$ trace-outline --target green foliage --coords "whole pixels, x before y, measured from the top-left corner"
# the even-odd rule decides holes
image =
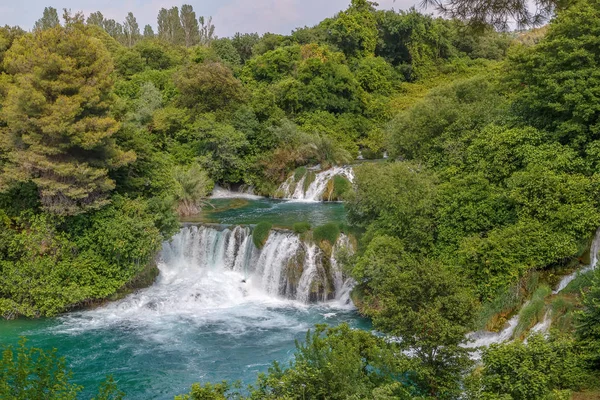
[[[261,222],[255,226],[252,232],[252,237],[254,245],[259,249],[263,247],[267,241],[269,237],[272,226],[272,224],[268,222]]]
[[[560,13],[550,26],[546,35],[537,46],[521,49],[512,55],[510,66],[510,77],[515,88],[519,89],[514,107],[516,112],[525,122],[542,129],[548,129],[561,143],[569,144],[581,152],[600,138],[599,124],[598,91],[600,83],[597,66],[600,61],[599,43],[596,38],[600,25],[600,3],[594,0],[574,2],[572,6]]]
[[[584,294],[582,302],[584,307],[582,311],[578,316],[577,335],[579,340],[586,349],[586,357],[590,368],[596,371],[600,371],[600,274],[600,270],[596,270],[593,283],[589,291]]]
[[[5,348],[0,359],[0,397],[6,399],[22,400],[35,399],[53,399],[76,400],[78,392],[82,390],[81,386],[71,383],[72,374],[67,368],[65,359],[58,357],[56,350],[46,351],[26,346],[26,340],[22,339],[16,349],[10,346]]]
[[[351,5],[348,10],[340,13],[333,19],[325,22],[328,34],[328,40],[345,53],[348,57],[373,55],[377,42],[377,26],[372,3],[366,0],[352,0]]]
[[[175,81],[180,94],[178,101],[182,106],[202,111],[215,111],[235,104],[241,101],[244,97],[244,92],[240,81],[237,80],[229,68],[222,64],[217,62],[206,62],[201,64],[194,64],[188,65],[178,72]]]
[[[348,196],[348,217],[350,222],[367,229],[366,240],[377,235],[393,235],[399,237],[409,250],[423,253],[432,247],[434,226],[433,213],[433,199],[435,195],[435,179],[430,173],[419,166],[407,163],[395,163],[391,164],[366,164],[355,168],[355,191]]]
[[[401,378],[407,371],[408,363],[404,355],[394,355],[395,345],[364,331],[350,329],[347,324],[332,328],[318,325],[314,332],[308,332],[304,343],[298,343],[294,359],[286,369],[275,362],[267,374],[261,374],[256,384],[251,387],[251,399],[331,399],[368,398],[383,399],[387,398],[402,399],[409,399],[412,389],[409,380]],[[387,392],[392,397],[377,396],[382,392]]]
[[[119,127],[118,122],[106,113],[113,102],[111,95],[113,62],[102,43],[88,36],[81,26],[67,28],[59,27],[36,31],[17,40],[6,54],[4,61],[7,72],[14,77],[8,86],[8,95],[3,99],[1,117],[4,122],[1,135],[10,147],[9,164],[3,167],[2,178],[4,182],[25,182],[31,180],[38,186],[41,202],[44,208],[58,215],[73,215],[89,209],[96,209],[106,204],[108,192],[113,189],[115,184],[107,175],[107,169],[114,168],[132,161],[136,157],[131,153],[125,153],[116,146],[112,137]],[[72,69],[74,63],[80,67]]]
[[[303,234],[311,230],[311,224],[308,222],[299,222],[293,224],[293,231],[298,234]]]
[[[438,398],[452,398],[460,392],[459,384],[460,376],[469,365],[468,351],[459,345],[465,341],[465,335],[471,327],[476,313],[477,303],[465,280],[448,268],[435,261],[427,259],[417,259],[407,251],[403,241],[396,237],[380,235],[374,238],[369,244],[354,266],[353,275],[359,283],[361,310],[373,319],[375,327],[394,336],[402,338],[401,348],[413,350],[421,365],[414,379],[426,390]]]
[[[144,201],[113,198],[113,204],[91,215],[75,217],[68,220],[58,220],[48,215],[41,215],[22,218],[9,237],[5,251],[0,254],[0,314],[6,318],[14,318],[20,315],[32,317],[51,316],[84,302],[102,299],[110,296],[134,278],[153,258],[160,245],[162,237],[155,225],[155,216],[150,214]],[[63,223],[68,229],[61,228]]]
[[[313,231],[313,238],[316,243],[320,243],[323,241],[327,241],[331,246],[335,245],[337,241],[340,234],[340,228],[338,223],[331,222],[317,227]]]
[[[552,395],[558,391],[571,389],[576,390],[580,389],[590,378],[583,367],[579,349],[572,339],[553,336],[546,340],[541,334],[529,336],[527,344],[517,341],[505,344],[493,344],[488,349],[484,349],[482,356],[483,368],[474,372],[469,398],[475,399],[507,398],[520,400],[535,399],[553,399]]]
[[[203,385],[197,384],[193,384],[190,393],[185,395],[175,396],[175,400],[227,400],[232,398],[234,394],[230,391],[234,388],[226,382],[219,384],[210,384],[210,383]]]

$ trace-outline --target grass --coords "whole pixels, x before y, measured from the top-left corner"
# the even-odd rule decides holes
[[[570,282],[567,286],[561,293],[568,294],[578,294],[582,291],[592,286],[592,284],[594,277],[594,272],[593,270],[583,274],[579,274],[574,280]]]
[[[334,245],[337,241],[340,234],[340,228],[338,223],[331,222],[324,225],[318,227],[314,229],[313,234],[313,238],[316,243],[319,243],[323,241],[329,242],[329,244]]]
[[[295,182],[299,182],[306,174],[307,172],[307,168],[303,166],[302,167],[298,167],[294,172],[294,180]]]
[[[252,233],[252,238],[255,245],[259,249],[263,247],[268,239],[272,226],[272,224],[268,222],[262,222],[257,224]]]
[[[527,331],[534,327],[537,323],[543,320],[545,312],[545,298],[552,294],[552,291],[548,285],[542,285],[536,289],[530,301],[523,307],[519,313],[519,321],[514,334],[515,337],[523,337]]]
[[[333,177],[333,189],[332,198],[336,200],[342,200],[344,194],[351,190],[352,186],[349,180],[343,176],[337,175]]]
[[[306,174],[306,175],[303,186],[303,190],[305,193],[308,189],[311,183],[313,183],[316,178],[316,173],[312,171],[308,171]]]
[[[299,222],[293,224],[293,231],[298,234],[303,234],[307,232],[311,229],[311,224],[308,222]]]

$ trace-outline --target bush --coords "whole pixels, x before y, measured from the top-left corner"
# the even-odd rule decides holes
[[[257,224],[253,231],[252,236],[254,244],[258,249],[262,248],[268,239],[272,225],[271,223],[267,222],[262,222]]]
[[[298,167],[294,172],[294,180],[295,182],[299,182],[306,174],[307,172],[307,168],[303,166],[302,167]]]
[[[326,241],[333,245],[337,242],[340,232],[339,224],[332,222],[327,224],[320,226],[314,229],[313,234],[313,238],[317,244],[323,241]]]
[[[293,225],[293,231],[298,234],[302,234],[305,233],[311,229],[311,224],[308,222],[298,222]]]

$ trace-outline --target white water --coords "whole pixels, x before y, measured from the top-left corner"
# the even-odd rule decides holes
[[[172,276],[179,277],[188,274],[201,278],[211,275],[236,276],[237,281],[231,284],[231,292],[227,294],[226,298],[237,297],[241,293],[260,293],[274,298],[294,300],[304,303],[330,300],[336,298],[336,289],[342,290],[345,282],[335,260],[335,253],[339,248],[350,246],[347,236],[341,236],[339,243],[335,247],[330,262],[331,268],[325,263],[326,257],[316,245],[302,242],[297,235],[287,231],[271,231],[268,240],[260,250],[253,245],[251,228],[246,227],[222,228],[203,226],[191,226],[185,228],[169,242],[164,244],[161,254],[161,281]],[[227,287],[218,289],[227,291]]]
[[[254,194],[252,187],[242,187],[240,191],[232,191],[221,187],[216,185],[213,190],[212,194],[210,198],[215,199],[239,198],[254,199],[261,199],[262,197]]]
[[[304,184],[306,177],[306,175],[301,178],[297,183],[293,174],[279,187],[278,191],[285,199],[305,201],[316,201],[331,200],[323,198],[329,182],[334,176],[345,176],[350,182],[354,182],[354,175],[351,167],[335,167],[328,170],[316,173],[315,178],[304,191]]]

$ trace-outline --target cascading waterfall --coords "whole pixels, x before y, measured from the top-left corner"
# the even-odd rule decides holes
[[[324,199],[324,195],[327,190],[328,183],[336,176],[342,176],[346,178],[351,182],[355,181],[352,167],[345,167],[335,167],[328,170],[316,173],[312,182],[305,188],[305,184],[307,177],[306,173],[297,183],[294,174],[289,178],[279,187],[278,192],[284,199],[307,201],[321,201],[330,199]]]
[[[327,257],[321,249],[314,244],[303,242],[294,232],[273,230],[263,248],[259,249],[254,246],[252,239],[252,232],[249,227],[189,226],[184,228],[169,242],[164,244],[160,257],[163,279],[172,279],[182,274],[193,275],[197,279],[203,279],[206,274],[233,273],[238,274],[239,280],[234,286],[239,295],[240,282],[249,289],[256,290],[268,295],[298,301],[303,303],[318,302],[336,299],[339,294],[350,291],[353,283],[346,280],[335,258],[337,252],[344,248],[352,248],[347,236],[341,235],[332,252],[331,257]]]

